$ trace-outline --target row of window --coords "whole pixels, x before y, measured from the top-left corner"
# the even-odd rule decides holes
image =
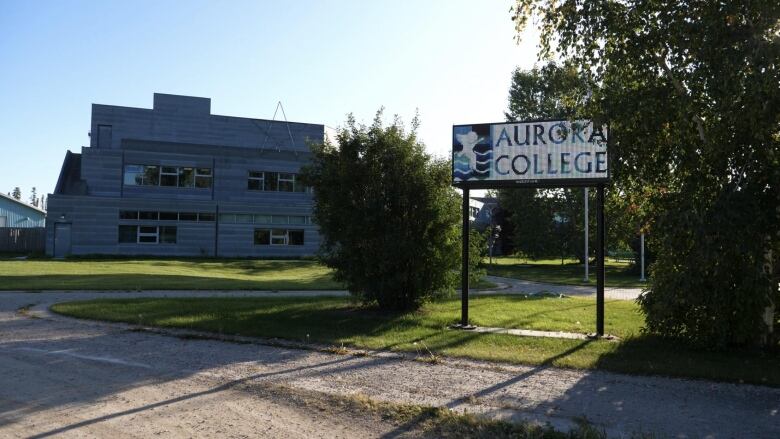
[[[198,213],[194,212],[170,212],[123,210],[119,212],[119,220],[151,220],[158,221],[188,221],[211,222],[215,222],[215,214],[202,212]]]
[[[123,243],[154,244],[177,244],[177,227],[173,226],[156,226],[134,225],[119,225],[118,242]]]
[[[254,245],[265,245],[280,246],[284,245],[299,246],[304,244],[304,230],[286,229],[254,229]]]
[[[311,224],[311,220],[309,216],[281,215],[269,215],[261,214],[257,215],[247,214],[230,214],[220,214],[219,219],[221,223],[238,223],[271,224],[295,224],[306,225]]]
[[[149,165],[130,164],[125,166],[124,173],[124,185],[133,186],[160,186],[190,188],[211,188],[213,179],[212,168],[186,167]]]
[[[293,173],[286,173],[262,171],[249,171],[247,190],[266,191],[295,192],[306,192],[310,190],[299,181],[298,175]]]
[[[125,165],[123,181],[125,186],[154,186],[210,189],[213,184],[213,173],[211,168],[187,167],[130,164]],[[300,183],[298,174],[292,173],[261,171],[249,171],[247,189],[255,191],[300,192],[309,192],[311,189]]]
[[[121,244],[125,243],[136,244],[177,244],[177,227],[173,226],[124,225],[118,225],[118,242]],[[254,241],[254,245],[288,246],[302,246],[304,243],[304,230],[296,229],[255,229],[253,235]]]

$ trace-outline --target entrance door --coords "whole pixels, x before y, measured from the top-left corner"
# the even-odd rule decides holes
[[[71,223],[56,223],[55,226],[54,249],[54,258],[63,258],[71,253]]]

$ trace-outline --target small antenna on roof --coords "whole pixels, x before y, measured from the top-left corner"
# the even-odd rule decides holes
[[[266,129],[266,134],[260,149],[262,153],[265,150],[265,146],[270,136],[270,131],[272,124],[276,119],[277,115],[280,109],[287,128],[288,134],[291,144],[291,149],[297,157],[298,153],[294,147],[294,141],[293,137],[287,117],[281,101],[278,101],[272,120],[268,121]],[[276,151],[279,152],[280,148],[278,144],[277,145]]]

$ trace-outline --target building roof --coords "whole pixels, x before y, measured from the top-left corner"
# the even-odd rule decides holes
[[[37,207],[33,206],[21,201],[0,192],[0,198],[8,200],[27,208],[31,209],[40,213],[44,215],[45,217],[46,213],[47,212]]]

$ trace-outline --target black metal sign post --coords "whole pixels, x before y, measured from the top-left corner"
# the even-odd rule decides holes
[[[604,203],[604,185],[600,183],[597,187],[597,283],[596,306],[596,334],[599,338],[604,335],[604,294],[605,272],[605,226]]]
[[[462,247],[461,288],[461,322],[459,326],[462,329],[471,329],[474,327],[469,325],[469,318],[468,314],[469,308],[469,241],[470,235],[469,231],[470,227],[469,204],[469,188],[463,187],[462,212],[463,217],[462,222]]]
[[[514,187],[539,188],[570,187],[597,187],[597,246],[596,337],[604,336],[605,230],[604,195],[605,185],[610,179],[607,154],[608,138],[608,126],[596,125],[589,120],[568,121],[564,120],[535,120],[486,124],[453,125],[453,185],[463,190],[462,215],[461,321],[456,327],[463,329],[474,329],[469,323],[469,189],[493,189]]]

